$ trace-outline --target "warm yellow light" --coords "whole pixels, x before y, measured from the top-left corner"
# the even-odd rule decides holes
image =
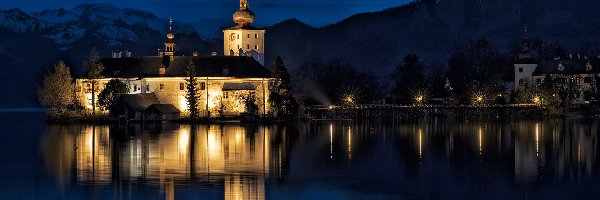
[[[539,123],[536,123],[535,126],[535,134],[536,150],[536,155],[538,158],[540,154],[539,153]]]
[[[533,101],[534,103],[539,105],[540,103],[541,105],[541,98],[537,96],[533,98]]]
[[[180,153],[186,152],[188,148],[189,144],[190,136],[189,132],[186,130],[180,130],[180,132],[178,135],[178,148]]]
[[[415,97],[415,100],[419,103],[421,103],[423,101],[424,97],[421,95],[419,95]]]
[[[477,96],[477,101],[479,102],[483,101],[483,97],[481,96]]]
[[[208,105],[209,109],[213,109],[213,108],[217,107],[218,103],[218,100],[215,98],[218,97],[220,94],[220,92],[216,90],[209,90],[208,93]]]
[[[183,95],[178,97],[178,102],[179,108],[182,112],[185,111],[189,110],[188,107],[187,102],[185,96],[184,97]]]

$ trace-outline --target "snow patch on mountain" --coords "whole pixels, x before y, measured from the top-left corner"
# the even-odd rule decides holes
[[[166,34],[168,30],[169,20],[157,17],[153,13],[129,8],[120,9],[108,4],[91,4],[82,4],[71,9],[48,9],[38,12],[26,13],[19,9],[0,10],[0,29],[3,29],[14,32],[27,33],[35,33],[52,40],[63,47],[67,47],[80,40],[88,34],[94,35],[104,39],[108,45],[115,46],[121,45],[124,42],[133,42],[140,41],[139,36],[135,33],[144,33],[146,31],[156,31],[162,34]],[[174,27],[174,33],[196,34],[196,30],[189,24],[175,22]]]

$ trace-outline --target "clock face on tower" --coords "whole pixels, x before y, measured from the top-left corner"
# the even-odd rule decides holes
[[[231,41],[234,41],[236,38],[236,34],[235,33],[231,33],[230,38]]]

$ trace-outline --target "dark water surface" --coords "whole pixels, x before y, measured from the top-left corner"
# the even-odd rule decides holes
[[[45,125],[43,113],[0,113],[2,139],[0,139],[0,199],[427,199],[596,199],[600,192],[600,169],[598,163],[598,121],[560,120],[505,122],[457,122],[445,120],[436,120],[408,122],[328,122],[296,123],[292,125],[243,125],[235,124],[189,125],[167,124],[127,126]]]

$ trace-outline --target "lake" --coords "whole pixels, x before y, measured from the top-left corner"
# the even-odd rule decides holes
[[[588,121],[568,119],[507,122],[487,121],[456,121],[444,119],[416,120],[408,122],[368,121],[337,121],[297,122],[284,125],[242,125],[233,123],[194,125],[160,123],[156,124],[99,126],[87,125],[46,125],[43,113],[0,113],[2,124],[0,147],[0,199],[587,199],[600,195],[600,168],[597,161],[599,121]]]

